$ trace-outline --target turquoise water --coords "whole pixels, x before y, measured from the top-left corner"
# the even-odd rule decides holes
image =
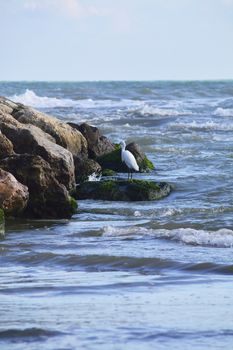
[[[85,121],[98,127],[115,142],[122,140],[136,141],[156,166],[156,170],[149,174],[136,174],[138,178],[167,181],[175,187],[170,196],[158,202],[142,203],[125,203],[97,201],[80,201],[77,214],[69,221],[8,221],[6,238],[0,242],[0,315],[0,349],[7,349],[140,349],[231,349],[233,340],[232,304],[233,248],[233,194],[232,175],[233,145],[233,82],[118,82],[46,83],[40,82],[0,83],[0,94],[29,105],[67,121],[80,123]]]

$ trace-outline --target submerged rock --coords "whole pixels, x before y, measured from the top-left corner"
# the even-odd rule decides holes
[[[95,199],[115,201],[148,201],[157,200],[162,198],[166,196],[170,193],[172,189],[171,185],[165,182],[155,182],[139,180],[132,180],[128,181],[124,180],[106,180],[108,181],[85,182],[77,187],[76,194],[76,199]]]
[[[110,169],[117,172],[128,172],[128,169],[121,159],[121,149],[120,145],[116,144],[115,147],[114,151],[111,152],[98,158],[97,159],[98,163],[102,166],[103,169]],[[154,169],[154,165],[153,164],[146,156],[139,146],[135,143],[131,143],[126,146],[126,149],[130,151],[134,155],[137,162],[139,166],[140,172],[148,172]]]
[[[28,202],[29,196],[28,188],[24,185],[16,180],[16,178],[10,173],[0,169],[0,208],[2,208],[6,214],[6,215],[17,216],[24,210]]]
[[[52,168],[42,157],[28,154],[21,155],[14,155],[5,159],[0,161],[0,167],[12,173],[16,178],[19,181],[28,187],[30,195],[27,207],[24,212],[24,216],[34,218],[70,218],[74,212],[74,204],[65,186],[58,182]]]

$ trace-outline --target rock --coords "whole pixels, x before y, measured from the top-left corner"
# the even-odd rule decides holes
[[[45,114],[41,112],[37,111],[32,108],[19,104],[14,109],[12,113],[13,117],[19,122],[25,124],[31,124],[39,128],[49,135],[51,135],[57,144],[65,148],[75,155],[79,154],[83,156],[87,155],[87,141],[80,132],[76,129],[54,117]]]
[[[86,139],[88,144],[88,153],[90,158],[95,159],[106,154],[113,151],[114,149],[114,145],[110,142],[108,138],[102,135],[101,134],[98,128],[92,126],[85,123],[78,125],[73,123],[69,123],[70,126],[79,130],[83,135]]]
[[[152,170],[154,170],[154,166],[152,162],[147,158],[145,154],[141,149],[139,145],[134,142],[127,144],[126,149],[128,150],[134,155],[137,162],[139,166],[140,170],[140,172],[148,172]]]
[[[1,114],[0,117],[0,127],[2,131],[7,138],[11,141],[14,146],[15,152],[19,154],[29,154],[38,155],[42,157],[45,161],[49,163],[53,171],[53,174],[58,181],[59,182],[65,185],[68,190],[72,190],[75,186],[74,163],[72,154],[66,149],[54,143],[52,137],[48,134],[47,134],[37,127],[32,125],[24,125],[17,122],[19,124],[15,125],[7,123],[1,121]]]
[[[8,156],[13,154],[14,153],[13,146],[12,142],[4,135],[3,135],[0,130],[0,159]]]
[[[0,207],[0,238],[3,238],[5,235],[5,223],[4,216],[4,212]]]
[[[41,157],[37,155],[24,154],[20,155],[14,155],[0,161],[0,167],[12,173],[16,178],[19,181],[28,187],[30,195],[27,207],[24,212],[24,216],[32,218],[60,218],[70,218],[74,212],[74,204],[65,186],[59,183],[56,178],[54,171],[49,164]]]
[[[97,162],[92,159],[77,157],[78,156],[74,157],[75,171],[75,175],[76,183],[79,183],[87,180],[88,176],[95,174],[97,175],[101,173],[101,167]]]
[[[116,175],[117,173],[114,171],[110,169],[103,169],[102,172],[102,176],[106,176],[111,177]]]
[[[171,192],[172,188],[170,184],[163,182],[154,182],[139,180],[133,180],[129,181],[123,180],[109,180],[107,181],[84,182],[84,183],[77,186],[76,195],[76,199],[94,199],[114,201],[148,201],[157,200],[162,198],[166,196]]]
[[[0,206],[4,211],[6,215],[17,216],[24,210],[28,202],[29,196],[28,188],[16,180],[16,178],[11,174],[1,169],[0,170]]]
[[[98,158],[97,159],[98,163],[102,166],[103,169],[110,169],[117,172],[128,172],[128,169],[121,159],[121,149],[119,145],[115,145],[115,150],[110,153],[109,153]],[[153,163],[151,162],[141,150],[139,146],[135,143],[130,143],[130,144],[126,146],[126,149],[131,151],[135,157],[137,162],[139,166],[140,172],[148,172],[154,169]]]

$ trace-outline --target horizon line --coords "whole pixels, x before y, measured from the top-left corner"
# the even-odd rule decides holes
[[[206,79],[128,79],[130,80],[124,79],[118,79],[120,80],[115,79],[111,80],[112,79],[104,80],[95,79],[91,80],[34,80],[36,79],[28,80],[0,80],[0,83],[23,83],[21,82],[30,83],[38,82],[53,83],[82,83],[107,82],[158,82],[225,82],[223,81],[228,82],[233,81],[233,78],[210,78]]]

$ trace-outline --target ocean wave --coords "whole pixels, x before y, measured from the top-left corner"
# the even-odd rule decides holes
[[[189,123],[180,123],[182,122],[172,123],[169,126],[169,127],[174,130],[182,130],[180,129],[187,130],[191,129],[196,130],[204,130],[223,131],[229,131],[233,130],[233,124],[229,124],[217,123],[211,120],[203,123],[201,122],[193,121]]]
[[[128,112],[142,116],[150,116],[154,115],[165,116],[175,116],[190,115],[193,113],[190,111],[180,110],[164,108],[160,108],[147,104],[144,103],[143,105],[138,108],[133,109],[129,109],[129,111]]]
[[[156,238],[166,239],[170,239],[176,241],[181,242],[188,245],[196,245],[209,247],[228,248],[233,248],[233,231],[229,229],[224,228],[217,231],[195,230],[197,229],[188,228],[170,229],[172,230],[164,229],[150,229],[143,227],[132,226],[125,228],[120,227],[106,226],[103,232],[103,236],[111,237],[128,236],[152,236]]]
[[[222,108],[221,107],[217,108],[214,112],[214,115],[226,117],[233,117],[233,109],[231,108]]]
[[[34,338],[31,340],[35,340],[36,337],[38,341],[41,337],[45,338],[46,337],[57,336],[62,334],[61,332],[48,330],[47,329],[33,328],[20,329],[16,328],[17,329],[11,329],[1,330],[0,333],[0,339],[8,339],[8,338],[12,341],[13,341],[17,340],[14,338],[20,338],[27,339],[28,342],[30,338]]]
[[[94,100],[89,98],[87,99],[74,100],[65,98],[59,99],[55,97],[39,96],[32,90],[27,89],[25,93],[18,95],[9,96],[8,98],[18,103],[22,103],[29,106],[37,108],[51,108],[62,107],[64,108],[73,107],[89,109],[96,108],[123,108],[138,107],[143,103],[141,101],[124,99],[120,100]]]
[[[9,97],[9,99],[13,100],[15,102],[20,103],[31,106],[31,107],[42,108],[46,108],[65,107],[71,107],[76,105],[76,101],[74,101],[70,99],[59,99],[52,97],[43,97],[36,95],[34,91],[27,89],[25,93],[18,95],[14,95]]]

